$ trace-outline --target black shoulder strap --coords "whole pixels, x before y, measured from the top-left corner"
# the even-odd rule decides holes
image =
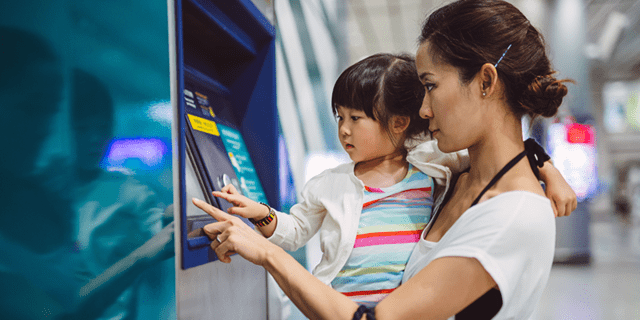
[[[501,292],[496,289],[492,289],[468,306],[455,316],[455,320],[476,319],[490,319],[498,313],[502,306],[502,299]],[[488,190],[507,172],[512,168],[523,158],[528,154],[527,149],[525,149],[502,168],[487,185],[477,197],[470,207],[472,207],[477,204],[480,199],[484,194]]]
[[[519,154],[503,167],[494,177],[481,192],[470,206],[472,207],[477,204],[480,199],[484,194],[488,190],[505,174],[523,158],[527,155],[527,149]]]

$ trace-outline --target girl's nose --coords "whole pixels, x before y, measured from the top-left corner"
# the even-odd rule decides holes
[[[345,125],[344,124],[339,126],[339,134],[342,135],[349,135],[350,133],[350,132],[349,128]]]

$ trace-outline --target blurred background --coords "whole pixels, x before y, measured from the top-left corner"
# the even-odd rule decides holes
[[[37,261],[67,261],[55,267],[60,276],[74,278],[73,286],[81,287],[158,235],[172,221],[171,120],[167,15],[167,2],[159,0],[122,1],[28,0],[0,4],[0,80],[3,157],[1,164],[4,213],[0,233],[0,247],[5,247],[0,263],[2,296],[31,284],[40,295],[53,297],[52,312],[65,308],[64,284],[35,276]],[[538,120],[524,128],[527,136],[535,137],[552,155],[554,162],[579,196],[579,207],[570,217],[557,219],[557,254],[547,290],[535,313],[535,319],[640,319],[640,0],[513,0],[515,4],[545,36],[553,65],[561,78],[575,79],[556,119]],[[283,211],[295,203],[297,192],[312,175],[348,160],[337,139],[337,126],[330,109],[330,96],[335,79],[348,65],[376,52],[415,53],[421,22],[430,12],[448,1],[410,0],[252,0],[277,29],[276,58],[277,103],[287,163],[283,163]],[[115,297],[99,318],[150,319],[175,318],[174,260],[158,253],[157,263],[136,273],[135,284],[107,290]],[[45,221],[44,227],[64,225],[61,244],[45,248],[13,231],[35,222]],[[319,260],[319,244],[313,242],[293,255],[310,270]],[[50,222],[39,216],[49,214],[47,198],[59,201],[60,212]],[[26,207],[22,194],[37,195]],[[104,248],[105,239],[114,245]],[[24,181],[38,181],[21,187]],[[300,317],[294,310],[290,318]]]

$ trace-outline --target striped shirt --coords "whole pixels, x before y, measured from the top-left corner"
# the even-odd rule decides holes
[[[355,302],[372,307],[400,285],[406,264],[416,243],[420,240],[420,235],[430,218],[433,202],[432,192],[434,180],[410,165],[406,177],[400,182],[390,187],[384,188],[373,188],[365,186],[364,201],[354,248],[345,265],[331,284],[333,288],[349,297]]]

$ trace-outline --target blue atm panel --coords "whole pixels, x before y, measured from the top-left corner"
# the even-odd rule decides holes
[[[202,232],[201,227],[215,221],[205,213],[198,211],[187,212],[189,191],[185,183],[187,172],[193,172],[201,193],[210,204],[226,211],[231,205],[224,200],[211,196],[211,192],[231,183],[242,193],[253,200],[268,203],[275,208],[279,208],[278,151],[278,120],[275,102],[275,29],[249,0],[176,0],[175,4],[175,43],[172,79],[172,98],[178,130],[177,144],[178,160],[174,168],[180,172],[179,192],[182,268],[186,269],[217,260],[215,254],[209,247],[210,241]]]

